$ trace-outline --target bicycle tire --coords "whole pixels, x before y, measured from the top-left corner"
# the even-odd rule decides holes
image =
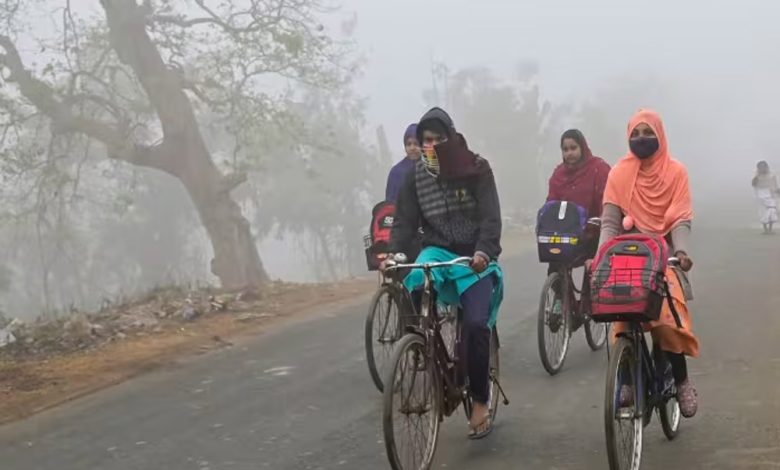
[[[639,470],[641,462],[643,429],[643,412],[638,417],[635,411],[631,417],[624,420],[632,420],[631,452],[629,459],[624,459],[617,440],[623,436],[616,436],[620,431],[616,425],[618,413],[621,390],[624,385],[619,377],[623,362],[627,360],[628,366],[626,370],[632,376],[629,380],[636,386],[638,375],[641,371],[640,364],[636,364],[636,346],[632,340],[621,337],[617,341],[611,355],[607,372],[604,415],[605,421],[605,432],[607,452],[610,470]],[[638,394],[634,391],[633,401],[637,399]]]
[[[489,366],[490,382],[490,401],[489,405],[490,409],[491,426],[495,424],[499,405],[500,403],[500,391],[497,383],[500,381],[499,352],[500,346],[497,333],[497,329],[495,327],[491,330],[490,349],[490,361]]]
[[[666,438],[670,441],[675,440],[679,433],[679,428],[681,421],[681,411],[676,398],[671,398],[665,402],[663,406],[658,409],[659,416],[663,432]]]
[[[589,319],[585,323],[585,332],[587,344],[592,351],[597,351],[603,348],[606,343],[609,336],[609,323],[596,323]],[[603,328],[603,337],[594,337],[593,327],[599,328]]]
[[[394,327],[396,331],[392,334],[395,339],[393,344],[399,340],[404,334],[400,299],[400,295],[397,288],[391,284],[387,284],[380,287],[374,295],[369,305],[369,310],[366,318],[365,327],[365,347],[367,363],[371,378],[379,392],[383,392],[383,373],[377,365],[375,346],[374,330],[376,318],[379,310],[379,304],[385,296],[396,306],[396,319]],[[391,307],[388,305],[387,314],[390,315]],[[387,358],[389,359],[392,353],[391,351]],[[380,344],[377,339],[376,344]],[[393,348],[391,344],[388,348]]]
[[[383,431],[386,451],[390,465],[395,470],[427,470],[432,464],[438,442],[438,438],[441,421],[441,398],[442,388],[434,361],[427,357],[425,339],[416,333],[408,333],[396,345],[390,368],[384,382],[388,384],[383,393]],[[432,400],[429,418],[433,427],[430,432],[428,447],[424,451],[422,459],[418,464],[404,465],[404,457],[399,455],[399,447],[396,439],[394,423],[395,398],[397,389],[403,391],[404,385],[395,382],[407,353],[413,348],[419,350],[419,354],[426,358],[424,373],[429,377],[430,396]]]
[[[571,335],[570,330],[570,316],[568,312],[562,312],[560,325],[555,325],[558,329],[552,333],[557,333],[562,335],[562,342],[559,357],[555,362],[551,361],[549,351],[546,339],[549,323],[547,318],[549,293],[557,283],[562,283],[562,278],[559,272],[553,272],[547,278],[543,286],[538,313],[537,331],[538,335],[538,346],[540,358],[544,369],[552,376],[557,375],[563,367],[568,350]],[[562,308],[566,303],[561,299]],[[552,305],[548,307],[552,310]]]

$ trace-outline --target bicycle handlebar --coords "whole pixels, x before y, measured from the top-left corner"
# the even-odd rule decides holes
[[[386,267],[386,271],[405,269],[422,269],[428,271],[438,268],[447,267],[458,265],[470,265],[473,259],[470,257],[459,257],[447,262],[423,263],[419,263],[403,264],[399,263],[393,259],[388,260],[388,266]]]

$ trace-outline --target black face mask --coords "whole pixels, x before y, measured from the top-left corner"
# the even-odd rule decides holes
[[[640,159],[644,160],[654,155],[659,150],[659,142],[657,137],[639,137],[635,138],[630,138],[629,144],[631,152]]]

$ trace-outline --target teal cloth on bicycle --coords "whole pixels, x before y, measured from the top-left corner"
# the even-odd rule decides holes
[[[500,305],[503,299],[503,273],[499,265],[493,261],[488,266],[484,272],[478,274],[469,267],[464,265],[457,265],[439,268],[432,270],[433,287],[437,294],[438,302],[447,305],[454,305],[460,307],[460,297],[467,289],[480,280],[488,276],[494,276],[495,282],[490,307],[490,315],[488,323],[488,328],[493,328],[496,322]],[[416,260],[417,264],[446,262],[451,261],[459,256],[447,250],[437,247],[425,247]],[[406,290],[413,291],[423,287],[425,281],[423,269],[415,269],[410,272],[403,282]]]

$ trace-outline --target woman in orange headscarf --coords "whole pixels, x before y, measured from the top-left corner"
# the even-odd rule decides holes
[[[631,119],[627,129],[630,152],[610,171],[604,196],[604,209],[602,215],[601,244],[623,232],[637,231],[666,237],[683,270],[689,271],[693,264],[688,252],[688,242],[693,214],[687,171],[684,165],[670,156],[661,118],[655,111],[641,109]],[[683,416],[692,417],[697,411],[697,393],[687,373],[686,356],[697,357],[699,352],[698,341],[691,330],[690,316],[686,303],[686,297],[683,286],[688,286],[684,275],[670,267],[667,271],[671,293],[683,327],[678,326],[668,305],[664,303],[660,319],[648,325],[655,344],[666,352],[672,365],[678,392],[678,400]],[[625,324],[616,323],[613,329],[614,333],[625,330]]]

